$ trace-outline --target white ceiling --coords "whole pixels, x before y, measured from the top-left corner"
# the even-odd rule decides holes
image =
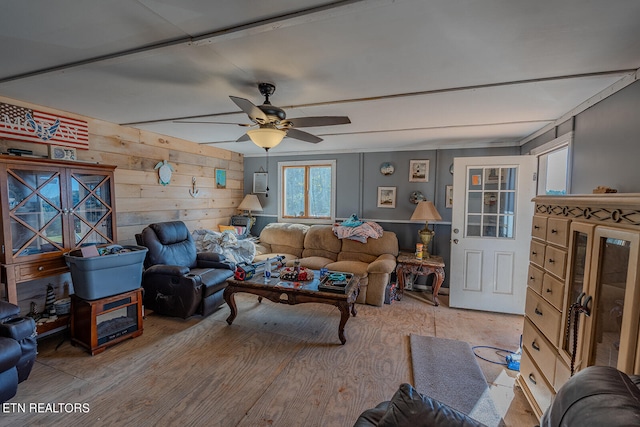
[[[51,0],[38,2],[16,1],[0,6],[0,95],[202,143],[256,156],[265,153],[250,142],[235,142],[247,129],[234,125],[173,123],[179,119],[250,123],[228,96],[247,98],[257,105],[263,102],[256,83],[269,81],[278,87],[270,102],[285,109],[288,117],[331,115],[349,115],[352,124],[302,129],[325,139],[317,145],[286,138],[272,153],[402,150],[515,144],[560,118],[566,113],[640,67],[640,1],[634,0],[373,0],[328,2],[311,0],[229,1],[194,0]]]

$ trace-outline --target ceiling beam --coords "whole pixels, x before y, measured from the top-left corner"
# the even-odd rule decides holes
[[[484,89],[500,87],[572,79],[618,75],[622,76],[626,74],[635,73],[637,69],[623,69],[606,71],[547,77],[481,84],[411,92],[384,95],[369,97],[317,102],[296,105],[282,106],[279,108],[290,109],[303,108],[372,101],[408,97],[423,96],[453,92],[457,92]],[[156,119],[143,121],[123,123],[118,124],[125,126],[131,126],[160,123],[172,121],[200,119],[210,117],[224,116],[238,114],[245,114],[241,111],[232,111],[217,113]]]
[[[341,0],[318,6],[251,22],[208,32],[197,36],[185,36],[166,41],[158,42],[121,51],[89,58],[0,78],[0,84],[78,67],[164,48],[184,44],[192,44],[197,45],[211,43],[221,40],[246,36],[324,19],[351,11],[360,10],[365,7],[374,7],[393,2],[393,0]]]

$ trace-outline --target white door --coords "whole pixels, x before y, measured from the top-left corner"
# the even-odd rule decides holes
[[[451,235],[450,285],[450,306],[455,307],[516,314],[524,314],[531,226],[534,205],[531,200],[535,195],[535,182],[536,160],[535,156],[501,156],[495,157],[454,158],[454,188]]]

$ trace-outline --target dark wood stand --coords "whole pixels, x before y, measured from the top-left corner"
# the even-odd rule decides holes
[[[432,274],[436,275],[433,287],[433,299],[434,305],[439,306],[438,293],[440,288],[444,280],[445,276],[444,269],[445,265],[442,257],[433,255],[420,259],[416,258],[412,253],[401,252],[397,258],[397,264],[396,271],[399,284],[398,295],[399,301],[404,294],[404,290],[408,280],[416,276],[426,276]]]
[[[143,332],[142,307],[142,288],[132,291],[92,301],[82,299],[71,294],[71,344],[79,344],[89,350],[92,355],[100,353],[109,347],[126,339],[140,336]]]

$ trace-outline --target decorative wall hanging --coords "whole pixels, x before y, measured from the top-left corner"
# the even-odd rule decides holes
[[[409,177],[409,182],[428,182],[429,172],[429,160],[410,160]]]
[[[169,184],[171,179],[172,173],[175,169],[166,161],[168,160],[164,160],[155,165],[154,169],[158,170],[159,182],[161,185],[165,186]]]
[[[199,193],[199,189],[196,188],[196,176],[192,177],[192,187],[193,188],[189,189],[189,194],[194,198],[196,198],[197,197]]]
[[[384,175],[391,175],[394,173],[395,169],[395,168],[392,163],[387,162],[385,162],[381,164],[380,169],[380,173]]]
[[[77,160],[76,153],[76,149],[74,148],[59,146],[49,145],[49,158],[57,160]]]
[[[268,173],[264,172],[255,172],[253,180],[253,193],[258,193],[262,194],[267,193]]]
[[[224,169],[215,169],[215,176],[216,188],[221,189],[225,189],[226,187],[226,170]]]
[[[395,208],[396,204],[396,187],[378,187],[377,207],[382,208]]]
[[[409,197],[410,202],[414,204],[418,204],[421,200],[422,201],[426,200],[426,198],[422,192],[418,191],[415,191],[410,194],[410,199]]]
[[[42,112],[10,104],[0,103],[0,138],[46,144],[52,144],[81,149],[89,149],[88,140],[88,123],[84,121]]]

